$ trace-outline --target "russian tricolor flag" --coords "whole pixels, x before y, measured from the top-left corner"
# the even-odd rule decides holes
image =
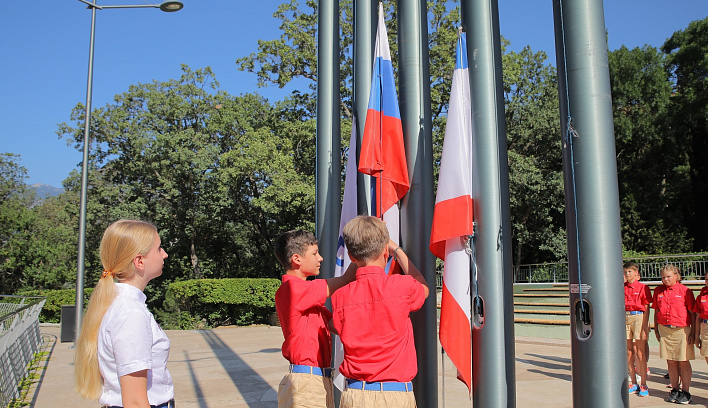
[[[458,378],[471,388],[471,317],[470,260],[462,240],[473,233],[472,158],[473,132],[472,128],[470,91],[465,33],[461,33],[458,40],[456,65],[453,76],[448,113],[431,234],[430,250],[436,256],[445,261],[444,268],[439,336],[441,344],[458,370]]]
[[[383,6],[380,2],[371,89],[368,107],[362,139],[361,150],[358,168],[360,172],[373,176],[376,180],[372,215],[379,217],[405,196],[409,188],[409,183],[402,128],[388,40],[384,20]],[[398,237],[392,235],[391,238],[397,241]]]

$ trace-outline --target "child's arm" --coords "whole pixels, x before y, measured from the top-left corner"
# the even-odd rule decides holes
[[[357,267],[356,263],[352,262],[342,276],[327,279],[327,297],[331,297],[331,296],[335,291],[349,283],[355,280]]]
[[[656,309],[656,311],[654,313],[654,330],[657,341],[660,341],[659,327],[658,322],[658,309]]]
[[[687,340],[688,344],[694,344],[694,340],[695,326],[696,328],[695,321],[695,313],[690,310],[688,310],[688,312],[690,316],[690,324],[691,322],[690,328],[690,332],[689,336]]]
[[[642,326],[640,336],[640,340],[648,341],[648,337],[649,329],[648,324],[650,308],[649,304],[647,304],[646,306],[645,304],[645,309],[643,315]]]
[[[694,345],[695,343],[700,350],[702,347],[702,342],[700,337],[701,327],[702,322],[701,321],[700,317],[700,313],[695,313],[694,316]]]
[[[418,269],[409,259],[401,247],[396,244],[393,240],[389,240],[388,250],[390,255],[396,259],[404,273],[405,274],[409,275],[419,282],[424,286],[425,298],[427,298],[429,294],[429,288],[426,280]]]

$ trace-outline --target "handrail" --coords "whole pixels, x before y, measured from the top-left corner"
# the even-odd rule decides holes
[[[18,308],[0,317],[0,407],[6,407],[12,399],[17,398],[19,394],[18,385],[27,374],[28,364],[34,357],[42,341],[39,325],[39,314],[46,301],[45,297],[33,296],[0,295],[0,304],[3,304],[2,300],[8,298],[23,298],[20,303],[3,303],[7,305],[18,305]],[[27,299],[31,299],[30,304],[24,304]]]

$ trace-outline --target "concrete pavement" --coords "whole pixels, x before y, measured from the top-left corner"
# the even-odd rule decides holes
[[[231,327],[194,331],[167,331],[172,344],[168,366],[175,384],[176,401],[178,408],[277,408],[277,387],[288,366],[281,354],[282,334],[279,327],[253,326],[249,327]],[[565,340],[524,337],[516,337],[516,374],[517,408],[540,407],[547,408],[568,407],[572,406],[570,358],[570,342]],[[60,326],[56,325],[41,325],[41,331],[47,342],[56,342],[49,345],[50,357],[45,371],[33,395],[33,406],[40,408],[59,407],[96,408],[98,403],[84,400],[73,392],[73,343],[59,343]],[[439,407],[472,407],[466,387],[456,379],[456,370],[446,355],[439,354]],[[663,376],[666,372],[666,362],[658,358],[658,350],[653,348],[649,365],[652,373],[649,377],[650,396],[645,398],[630,395],[631,407],[677,407],[664,401],[669,392]],[[708,402],[708,366],[703,358],[693,361],[692,406],[706,406]]]

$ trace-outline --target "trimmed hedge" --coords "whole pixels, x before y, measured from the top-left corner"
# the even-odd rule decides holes
[[[18,295],[35,296],[42,296],[46,297],[46,302],[40,314],[39,319],[41,323],[60,323],[61,309],[62,305],[76,305],[76,289],[62,289],[60,290],[30,290],[17,293]],[[84,288],[84,307],[87,307],[90,296],[93,291],[93,288]]]
[[[275,311],[274,294],[282,282],[278,279],[266,278],[232,278],[228,279],[205,279],[176,282],[169,285],[165,297],[165,312],[157,312],[160,319],[167,327],[177,329],[196,329],[207,328],[225,325],[246,325],[262,323],[268,323],[269,316]]]

